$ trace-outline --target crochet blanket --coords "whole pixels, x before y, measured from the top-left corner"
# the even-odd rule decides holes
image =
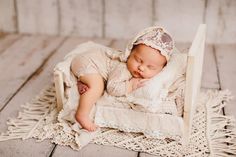
[[[9,127],[7,132],[1,134],[0,141],[19,138],[24,140],[30,138],[35,138],[39,140],[50,139],[54,143],[61,145],[68,146],[76,150],[80,150],[85,145],[89,142],[104,145],[109,145],[136,151],[146,152],[160,156],[189,156],[187,155],[196,156],[219,156],[236,155],[236,138],[235,121],[233,117],[225,116],[220,113],[221,110],[231,98],[230,91],[213,91],[203,92],[200,94],[196,112],[194,115],[193,126],[191,130],[190,144],[186,145],[181,145],[181,136],[177,135],[161,138],[156,138],[146,137],[143,133],[122,132],[116,129],[102,128],[94,133],[89,133],[83,130],[78,130],[77,126],[73,125],[68,121],[57,121],[58,113],[56,107],[55,91],[53,86],[51,85],[44,89],[36,98],[22,106],[24,110],[20,112],[18,117],[9,119],[8,124]]]

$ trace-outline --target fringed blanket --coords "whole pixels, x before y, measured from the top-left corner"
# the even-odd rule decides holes
[[[42,91],[36,98],[22,106],[23,110],[19,112],[19,116],[13,119],[9,119],[7,123],[9,127],[7,132],[1,134],[0,141],[20,138],[24,140],[30,138],[35,138],[40,141],[46,139],[51,139],[52,142],[60,145],[69,146],[76,150],[80,150],[85,145],[90,142],[102,145],[109,145],[136,151],[144,152],[161,156],[189,156],[187,155],[196,156],[235,156],[236,154],[236,125],[234,118],[222,115],[221,110],[231,98],[229,91],[210,91],[201,93],[199,99],[196,112],[194,115],[193,126],[191,129],[191,134],[190,143],[184,147],[181,143],[181,137],[177,135],[164,138],[152,138],[144,136],[142,133],[130,133],[108,128],[102,128],[93,133],[86,132],[85,130],[78,130],[78,127],[66,121],[60,122],[57,121],[58,113],[56,107],[55,91],[52,85]]]

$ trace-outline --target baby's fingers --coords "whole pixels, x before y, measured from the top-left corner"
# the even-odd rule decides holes
[[[137,86],[138,88],[142,87],[146,85],[146,81],[142,80],[140,81],[139,81]]]
[[[140,83],[144,83],[150,80],[148,79],[140,79],[139,81]]]

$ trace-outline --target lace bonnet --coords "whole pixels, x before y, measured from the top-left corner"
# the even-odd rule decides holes
[[[144,44],[160,51],[161,54],[166,57],[167,61],[168,61],[170,57],[173,52],[174,46],[174,42],[169,34],[165,29],[160,27],[155,26],[153,27],[149,27],[143,30],[139,33],[136,36],[128,45],[126,48],[125,53],[120,59],[124,61],[127,61],[128,56],[129,56],[134,45],[143,44]]]

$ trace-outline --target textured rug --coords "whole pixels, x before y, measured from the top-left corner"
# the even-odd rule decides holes
[[[188,145],[181,145],[181,137],[177,136],[161,139],[148,138],[140,133],[127,133],[115,129],[105,128],[101,128],[100,133],[91,139],[91,142],[97,144],[114,146],[130,150],[149,153],[160,156],[214,156],[212,157],[221,156],[236,156],[236,123],[234,117],[225,116],[221,114],[221,110],[232,97],[229,91],[215,91],[211,90],[206,92],[201,93],[198,102],[196,112],[194,115],[193,126],[191,129],[190,141]],[[18,117],[9,119],[7,123],[8,127],[8,131],[0,134],[0,141],[2,141],[19,138],[24,140],[31,138],[35,138],[40,141],[47,139],[51,139],[51,142],[61,145],[68,146],[75,150],[81,150],[81,145],[78,141],[80,137],[80,133],[75,131],[69,123],[61,123],[57,121],[57,117],[58,113],[56,107],[56,103],[54,86],[52,85],[46,88],[30,102],[22,105],[22,109],[19,113]]]

